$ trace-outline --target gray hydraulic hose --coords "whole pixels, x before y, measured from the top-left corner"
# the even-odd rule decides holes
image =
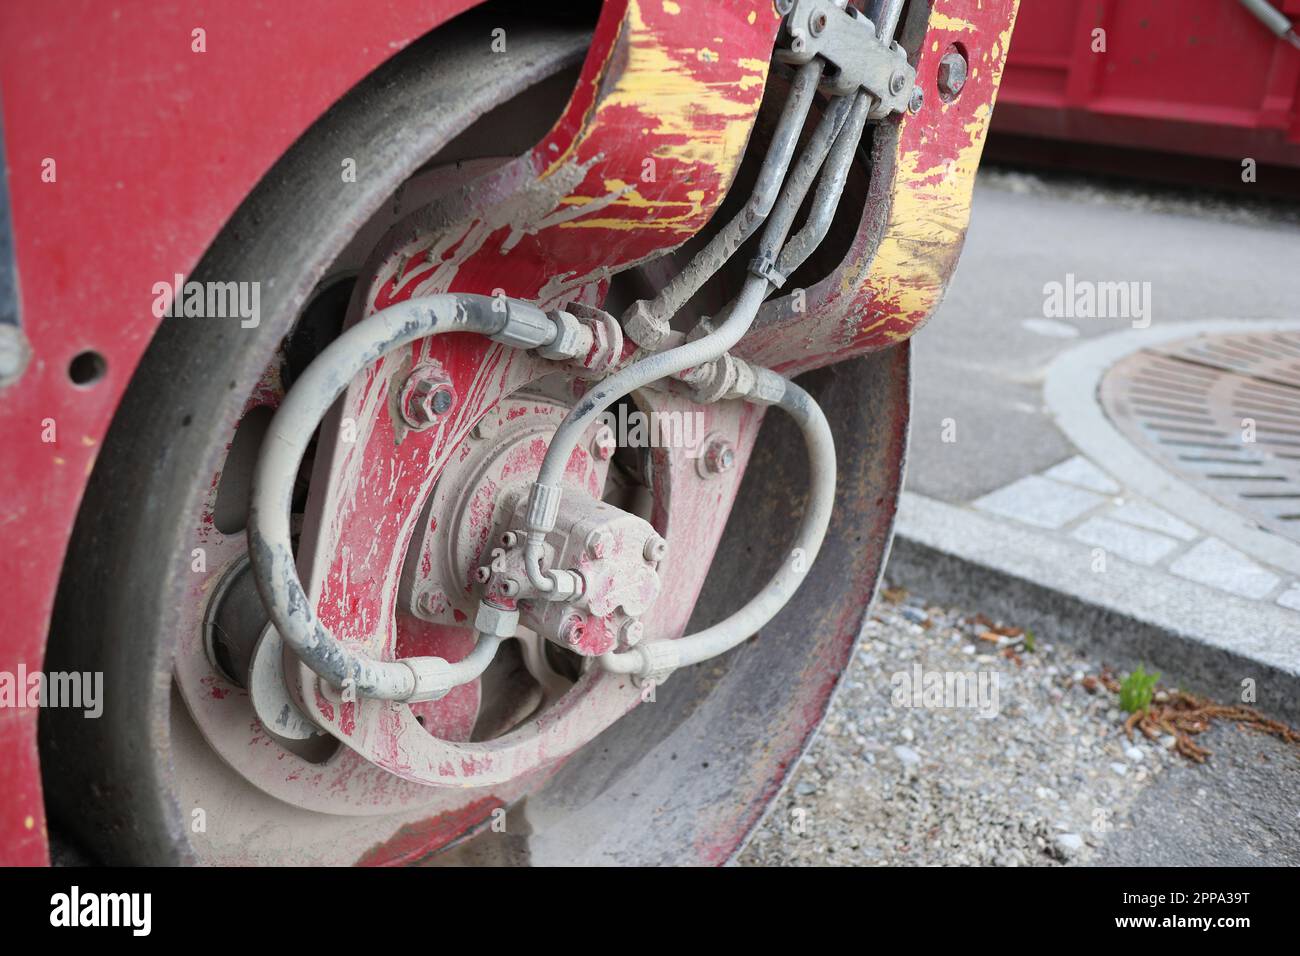
[[[902,10],[904,0],[875,0],[868,9],[868,14],[876,26],[877,38],[887,46],[893,39]]]
[[[744,207],[696,253],[686,267],[669,281],[651,300],[637,303],[658,320],[665,322],[675,315],[699,288],[726,263],[763,222],[771,211],[789,166],[824,67],[821,59],[815,59],[799,67],[751,196]]]
[[[473,679],[485,669],[502,638],[479,631],[478,643],[467,659],[453,664],[435,656],[381,662],[345,648],[319,620],[299,578],[291,543],[290,512],[295,477],[317,426],[354,377],[388,352],[422,338],[452,331],[477,332],[522,349],[549,343],[556,334],[555,325],[539,308],[517,300],[465,294],[447,294],[414,299],[382,310],[350,327],[311,362],[285,397],[269,425],[254,473],[248,531],[249,551],[259,593],[280,636],[305,664],[334,687],[352,687],[358,696],[405,701],[435,699],[457,684]]]
[[[824,168],[805,225],[783,246],[776,265],[777,272],[784,278],[790,277],[821,243],[828,231],[843,193],[852,161],[864,131],[873,98],[862,90],[854,95],[849,114],[839,132]]]
[[[561,569],[543,569],[545,536],[554,526],[562,493],[561,479],[571,453],[583,433],[614,401],[657,380],[715,360],[737,344],[752,324],[769,289],[769,279],[751,274],[715,329],[701,338],[644,358],[602,381],[584,395],[564,419],[552,437],[530,494],[527,516],[528,532],[524,548],[524,565],[531,586],[543,594],[559,593]],[[839,100],[828,108],[795,167],[782,184],[772,217],[767,220],[761,239],[761,248],[775,250],[782,246],[802,202],[850,112],[847,103]],[[793,113],[789,106],[799,98],[801,80],[820,75],[820,66],[812,73],[802,67],[782,118],[782,124],[797,114],[800,125],[809,105],[801,100],[799,109]],[[778,167],[765,162],[764,174],[779,180],[787,170],[798,127],[783,155],[784,163]],[[738,216],[724,231],[740,220]]]
[[[768,288],[779,288],[813,252],[825,237],[840,201],[854,154],[865,127],[872,101],[870,94],[860,91],[852,97],[839,97],[827,111],[791,175],[776,210],[768,222],[769,230],[783,238],[820,167],[825,164],[806,223],[797,233],[782,245],[768,243],[769,232],[764,233],[759,258],[770,262],[775,259],[774,271],[767,274]],[[717,321],[727,320],[739,301],[734,300],[718,312]]]
[[[851,97],[836,97],[827,107],[803,151],[792,166],[775,207],[760,240],[757,259],[774,263],[814,180],[842,131],[851,110]]]
[[[748,329],[767,290],[767,280],[751,275],[714,332],[679,347],[646,357],[600,383],[571,411],[554,436],[538,475],[537,484],[556,484],[578,438],[609,404],[632,391],[657,380],[715,359],[735,345]],[[805,149],[791,170],[761,237],[760,255],[769,250],[773,259],[782,246],[806,195],[851,112],[847,98],[838,98],[826,110]]]
[[[836,480],[836,461],[832,435],[824,414],[814,400],[800,387],[767,370],[755,369],[758,374],[784,383],[784,392],[775,403],[791,415],[802,430],[810,462],[811,482],[810,494],[794,545],[787,558],[762,591],[739,610],[722,621],[702,631],[678,639],[644,643],[622,653],[607,652],[599,658],[602,667],[613,672],[645,676],[666,674],[674,669],[710,659],[742,643],[768,623],[789,601],[818,555],[832,514]]]
[[[555,589],[552,573],[541,569],[545,534],[554,527],[562,491],[561,480],[572,451],[584,431],[617,399],[652,382],[714,359],[731,349],[750,327],[768,290],[768,280],[758,276],[749,276],[727,318],[711,333],[694,341],[651,355],[602,380],[582,397],[561,423],[552,438],[531,491],[527,517],[528,533],[525,544],[524,562],[530,582],[537,590],[548,593]]]

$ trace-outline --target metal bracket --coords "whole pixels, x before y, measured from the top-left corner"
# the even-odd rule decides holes
[[[766,279],[776,290],[783,287],[788,277],[778,271],[772,255],[764,252],[750,261],[748,269],[751,274]]]
[[[874,99],[868,118],[877,119],[908,111],[916,79],[915,69],[908,63],[906,53],[897,42],[878,39],[876,26],[863,14],[851,6],[843,8],[832,0],[793,0],[784,21],[783,32],[787,45],[776,50],[777,59],[793,65],[802,65],[819,56],[827,63],[821,86],[833,95],[849,95],[862,88]]]

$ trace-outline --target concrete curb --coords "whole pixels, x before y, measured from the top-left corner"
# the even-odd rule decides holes
[[[1243,680],[1254,679],[1257,698],[1252,706],[1295,725],[1300,723],[1300,614],[1242,598],[1111,557],[1106,573],[1091,573],[1092,549],[1086,545],[905,491],[900,502],[894,544],[885,575],[893,582],[913,588],[930,600],[978,610],[1035,631],[1040,637],[1098,651],[1106,663],[1126,669],[1140,663],[1161,671],[1167,684],[1182,686],[1228,703],[1241,700]]]

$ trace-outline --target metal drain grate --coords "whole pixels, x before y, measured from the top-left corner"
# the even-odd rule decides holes
[[[1250,334],[1203,336],[1139,351],[1118,362],[1102,379],[1099,396],[1107,414],[1126,437],[1172,471],[1235,510],[1247,513],[1262,526],[1300,542],[1300,331]]]

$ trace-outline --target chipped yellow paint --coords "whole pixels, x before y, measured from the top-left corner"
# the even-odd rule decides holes
[[[947,272],[945,259],[926,255],[926,249],[947,250],[960,238],[968,222],[973,186],[993,108],[992,99],[979,105],[963,128],[969,138],[953,159],[936,168],[920,169],[920,151],[903,151],[897,158],[897,173],[888,225],[871,261],[869,275],[861,282],[863,263],[855,262],[854,268],[844,271],[850,286],[843,291],[849,295],[858,286],[870,287],[879,300],[894,302],[903,315],[930,315],[938,304],[946,284]],[[857,333],[862,337],[878,329],[892,342],[908,338],[912,330],[881,329],[896,318],[893,314],[867,314]],[[969,23],[934,12],[931,19],[931,28],[970,29]],[[1014,9],[1012,18],[996,42],[999,49],[1006,50],[1014,23]],[[995,60],[994,92],[998,87],[1002,64]]]
[[[24,823],[24,827],[29,830],[33,830],[35,826],[35,822],[34,817],[30,816],[25,816]]]
[[[672,0],[663,0],[662,7],[665,12],[671,15],[678,15],[681,11],[680,5]]]
[[[710,168],[725,180],[731,177],[742,155],[756,107],[751,90],[766,83],[768,63],[754,58],[737,58],[742,75],[724,84],[699,81],[680,58],[696,51],[669,48],[647,24],[639,0],[629,0],[626,17],[626,36],[621,40],[627,52],[627,63],[598,107],[588,130],[601,128],[601,113],[631,107],[655,122],[651,134],[678,141],[658,146],[651,155]],[[561,228],[603,227],[621,229],[674,228],[674,221],[690,219],[701,211],[698,203],[691,203],[694,212],[662,219],[586,219],[562,223]],[[608,204],[612,208],[663,205],[668,203],[647,203],[633,191]],[[700,49],[696,58],[710,62],[719,59],[715,50]],[[555,161],[548,166],[548,173],[558,165]],[[577,203],[584,197],[570,196]]]
[[[91,436],[84,435],[80,438],[84,447],[92,447],[96,445],[96,439]]]
[[[936,10],[931,16],[929,23],[930,29],[937,29],[958,32],[976,32],[975,24],[963,19],[949,16]]]
[[[747,24],[753,25],[756,21],[756,11],[751,11],[747,16]]]
[[[665,207],[677,207],[685,210],[678,215],[668,216],[655,216],[652,221],[611,217],[584,217],[558,223],[559,228],[600,228],[622,230],[630,230],[651,226],[658,228],[670,228],[677,224],[682,224],[677,231],[694,232],[694,224],[703,212],[704,190],[692,190],[687,193],[687,201],[646,199],[635,188],[617,179],[608,179],[603,182],[608,195],[616,197],[611,201],[584,196],[570,196],[560,201],[566,205],[582,206],[599,203],[601,208],[620,207],[656,210]]]

